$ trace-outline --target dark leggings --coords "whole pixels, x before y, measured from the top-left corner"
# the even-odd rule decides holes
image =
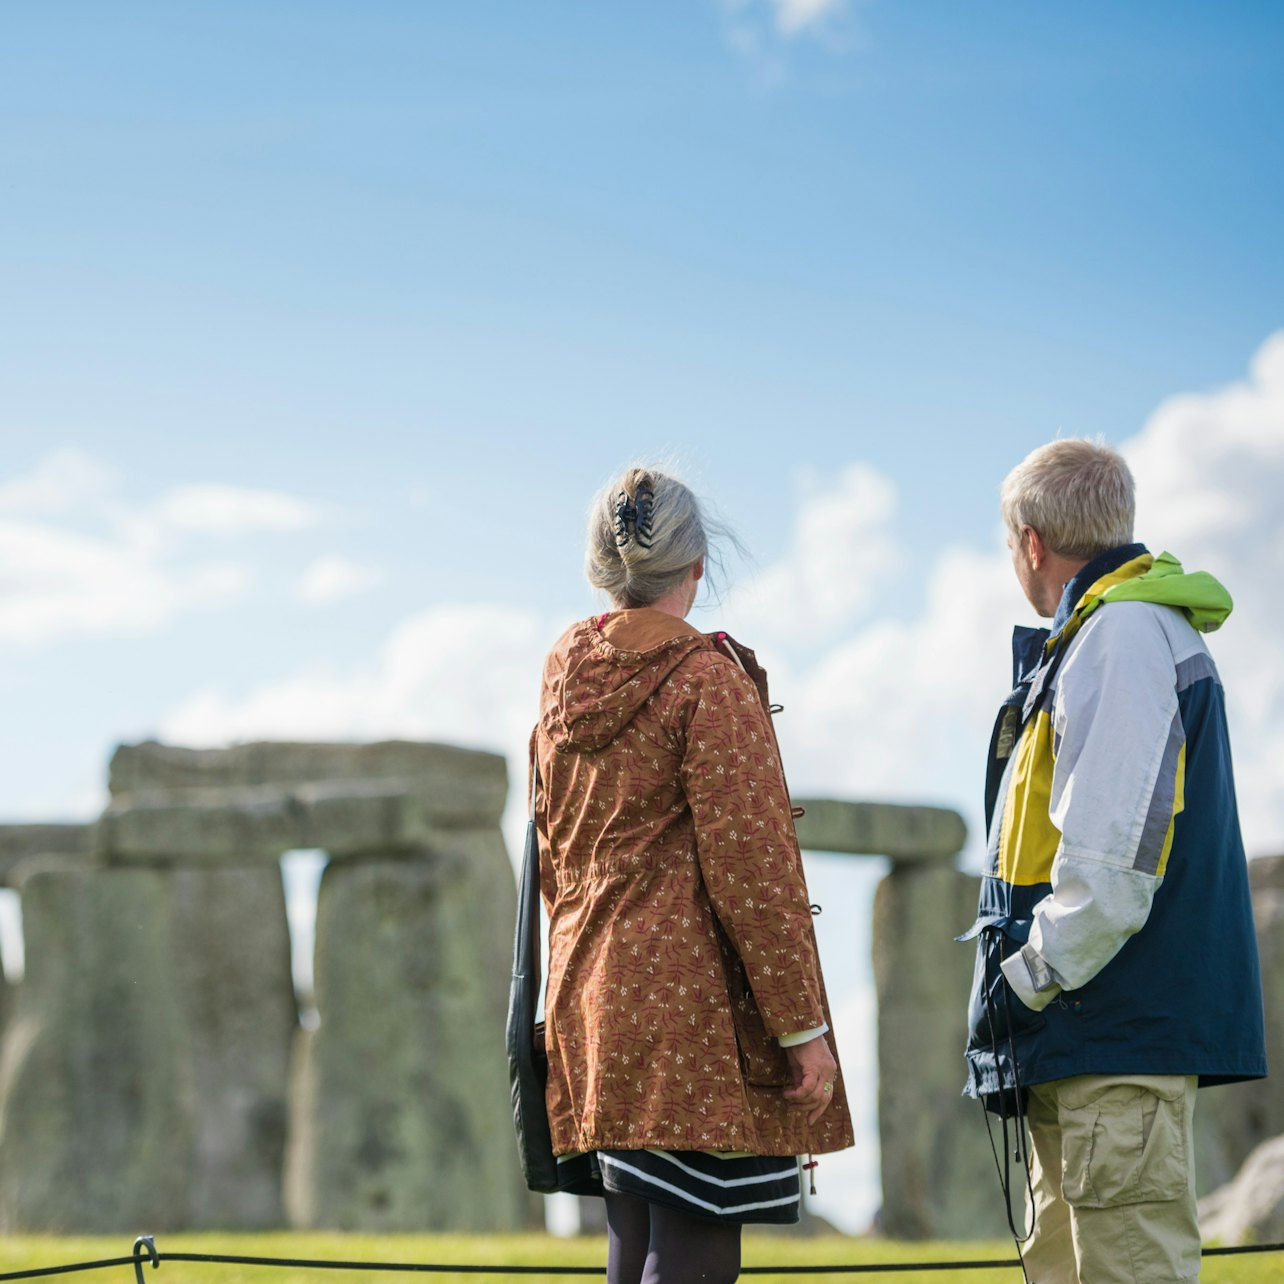
[[[734,1223],[719,1223],[645,1201],[635,1197],[608,1193],[605,1198],[608,1229],[607,1284],[734,1284],[740,1271],[741,1225]]]

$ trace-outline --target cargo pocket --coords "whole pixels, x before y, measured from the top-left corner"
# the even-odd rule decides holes
[[[1062,1193],[1069,1204],[1077,1208],[1105,1208],[1136,1203],[1173,1201],[1185,1194],[1188,1183],[1188,1162],[1185,1127],[1185,1079],[1173,1077],[1146,1084],[1118,1082],[1077,1091],[1073,1085],[1062,1085],[1058,1098],[1058,1119],[1062,1137]]]

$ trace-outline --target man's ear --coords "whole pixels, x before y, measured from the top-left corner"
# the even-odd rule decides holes
[[[1025,543],[1031,568],[1037,571],[1046,560],[1048,556],[1048,549],[1037,530],[1027,524],[1022,527],[1022,539]]]

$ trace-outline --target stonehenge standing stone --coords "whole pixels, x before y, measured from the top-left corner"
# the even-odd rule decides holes
[[[145,1226],[173,1228],[276,1227],[283,1221],[280,1189],[290,1042],[296,1021],[280,875],[270,869],[145,871],[92,869],[71,872],[52,869],[32,874],[23,890],[28,967],[0,1071],[0,1204],[7,1229],[120,1231]]]
[[[897,863],[878,886],[874,908],[873,954],[878,1004],[879,1060],[879,1119],[883,1194],[882,1231],[905,1239],[1001,1236],[1006,1229],[1000,1191],[980,1105],[960,1095],[966,1076],[963,1056],[974,950],[953,940],[970,926],[976,911],[978,879],[947,866]]]
[[[286,1144],[287,1100],[292,1042],[297,1020],[282,881],[276,868],[177,869],[168,881],[173,952],[169,967],[186,1026],[185,1049],[194,1090],[191,1163],[175,1180],[188,1182],[186,1229],[271,1229],[285,1224],[281,1178]]]
[[[1284,855],[1254,859],[1248,865],[1263,982],[1268,1066],[1271,1076],[1264,1080],[1200,1090],[1195,1117],[1197,1182],[1200,1195],[1221,1188],[1235,1177],[1251,1151],[1263,1141],[1284,1134]]]
[[[512,870],[496,881],[497,834],[461,833],[453,844],[398,857],[331,862],[323,875],[318,913],[316,987],[320,1024],[311,1041],[304,1097],[314,1110],[296,1166],[304,1181],[299,1212],[306,1225],[355,1230],[505,1230],[529,1225],[529,1201],[517,1167],[501,1045],[502,1007],[492,968],[480,964],[479,942],[512,934]]]
[[[175,959],[165,877],[149,871],[86,870],[34,872],[23,887],[27,969],[0,1061],[0,1223],[7,1232],[127,1233],[143,1227],[176,1228],[186,1224],[195,1089],[187,1047],[188,1029],[171,976]]]
[[[0,825],[0,887],[14,895],[28,872],[38,868],[51,869],[79,868],[91,864],[94,832],[92,825],[76,823],[38,823],[30,824]],[[4,1035],[15,1007],[18,985],[6,972],[0,979],[0,1040]]]

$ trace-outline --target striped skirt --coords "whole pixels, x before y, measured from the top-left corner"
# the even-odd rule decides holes
[[[635,1197],[707,1219],[727,1223],[793,1223],[799,1220],[800,1192],[798,1161],[795,1157],[729,1156],[703,1151],[619,1150],[611,1149],[558,1158],[560,1189],[577,1195],[601,1195],[607,1192]]]

